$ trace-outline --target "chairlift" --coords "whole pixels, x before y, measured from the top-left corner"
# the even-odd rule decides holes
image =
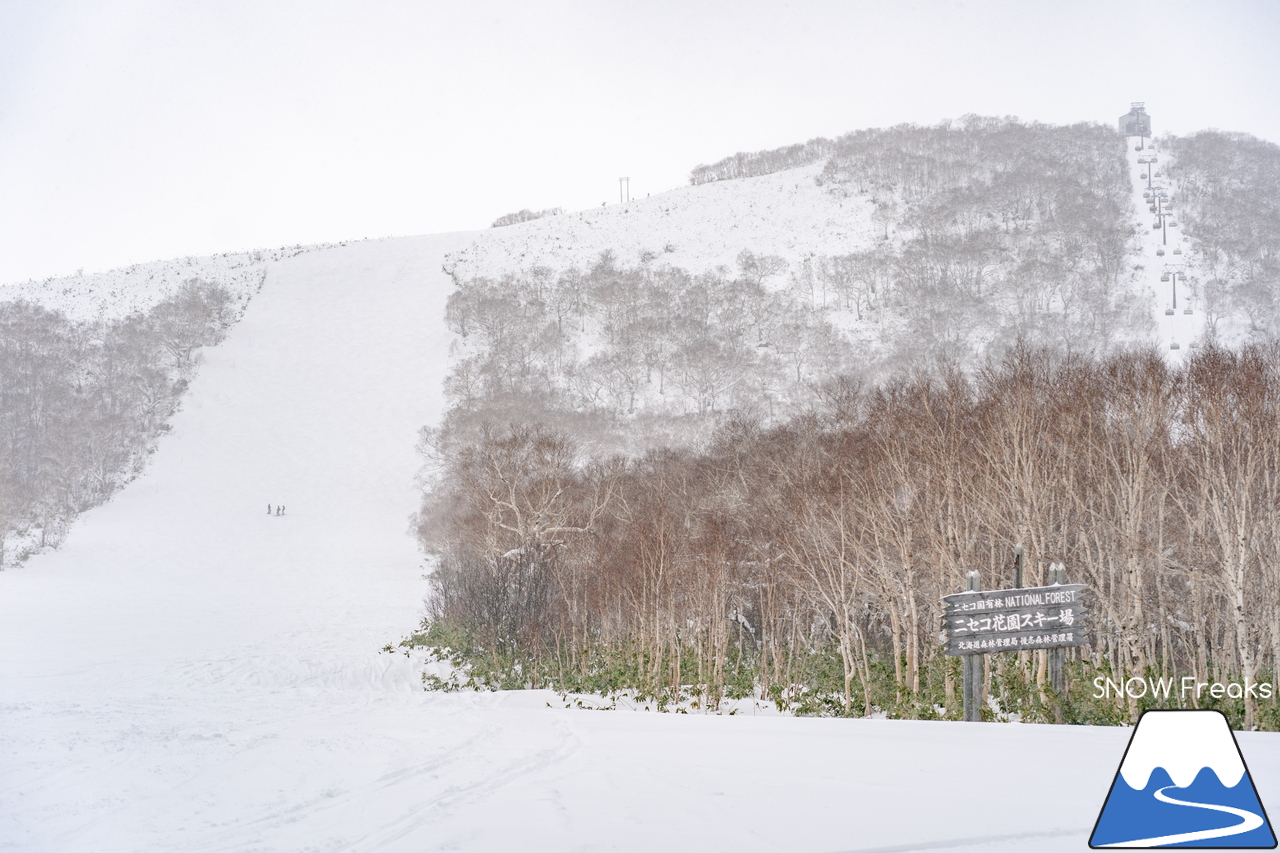
[[[1171,316],[1175,314],[1175,310],[1171,308],[1167,308],[1165,311],[1165,315],[1167,316]]]
[[[1168,223],[1168,227],[1173,228],[1177,228],[1178,226],[1178,222],[1172,220]]]
[[[1175,341],[1173,342],[1172,342],[1170,346],[1170,350],[1178,350],[1180,349],[1180,345]]]
[[[1152,225],[1153,230],[1159,230],[1161,227],[1159,220]]]
[[[1165,253],[1163,248],[1157,249],[1157,253],[1156,251],[1157,256],[1163,256]]]
[[[1188,307],[1183,309],[1183,313],[1188,315],[1193,313],[1192,309]]]
[[[1136,145],[1134,150],[1138,151],[1142,151],[1143,150],[1143,146],[1141,144],[1137,146]]]
[[[1180,247],[1173,250],[1173,254],[1177,255],[1181,255],[1182,251]]]
[[[1198,348],[1198,342],[1193,340],[1193,341],[1189,343],[1188,347],[1191,348]]]
[[[1170,279],[1170,275],[1167,273],[1163,273],[1160,278],[1161,282],[1168,282]]]

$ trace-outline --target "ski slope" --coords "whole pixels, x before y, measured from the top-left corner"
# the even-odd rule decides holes
[[[480,232],[474,243],[450,255],[448,262],[459,278],[488,277],[498,279],[511,271],[543,266],[558,274],[570,268],[589,269],[604,250],[612,251],[620,264],[629,267],[639,263],[643,252],[651,252],[654,264],[675,266],[697,274],[720,266],[736,271],[738,254],[744,249],[759,254],[783,257],[794,270],[816,255],[837,255],[868,248],[875,243],[881,229],[871,219],[875,207],[867,197],[836,192],[817,183],[824,164],[819,163],[764,175],[675,188],[655,195],[588,210],[569,212]]]
[[[264,285],[226,341],[212,350],[144,476],[78,522],[62,548],[0,575],[0,851],[79,853],[331,851],[734,851],[1081,850],[1115,773],[1129,733],[1120,729],[584,711],[559,708],[552,693],[434,694],[420,690],[421,661],[378,651],[417,625],[426,588],[408,517],[415,509],[416,429],[439,418],[449,342],[441,317],[449,288],[441,261],[475,237],[459,234],[369,242],[321,250],[270,264]],[[1239,736],[1263,802],[1280,801],[1280,737]],[[284,516],[267,515],[267,504],[286,506]]]

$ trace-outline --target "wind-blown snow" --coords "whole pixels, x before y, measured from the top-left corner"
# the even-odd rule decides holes
[[[61,549],[0,574],[0,851],[75,853],[334,851],[707,851],[1074,850],[1082,849],[1128,738],[1125,729],[570,711],[549,691],[491,694],[422,692],[419,659],[379,652],[417,626],[427,588],[407,517],[415,510],[416,430],[440,418],[449,339],[441,319],[450,284],[440,263],[476,235],[444,235],[366,243],[318,251],[269,265],[266,283],[224,343],[205,352],[204,365],[147,471],[106,505],[84,514]],[[1280,741],[1273,735],[1240,735],[1264,803],[1280,783]],[[287,506],[285,516],[267,515],[267,504]]]
[[[1233,740],[1226,718],[1216,711],[1150,711],[1142,718],[1126,754],[1120,772],[1126,783],[1136,790],[1145,789],[1151,773],[1157,767],[1164,767],[1175,785],[1181,788],[1191,785],[1200,770],[1207,767],[1213,770],[1222,784],[1233,788],[1245,774],[1245,767]]]

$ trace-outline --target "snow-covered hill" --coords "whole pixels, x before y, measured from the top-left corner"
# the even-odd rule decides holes
[[[268,266],[275,262],[329,246],[300,246],[155,261],[97,273],[0,284],[0,302],[26,300],[60,312],[74,322],[118,319],[132,314],[145,312],[177,291],[183,283],[193,278],[221,285],[232,293],[241,309],[262,284]]]
[[[417,502],[414,484],[416,429],[439,418],[449,339],[441,321],[450,282],[440,271],[444,255],[467,246],[474,234],[369,242],[314,252],[272,266],[261,292],[225,342],[212,350],[147,472],[108,504],[87,513],[60,549],[0,575],[0,851],[512,851],[693,849],[748,851],[1081,850],[1124,748],[1128,732],[1116,729],[566,711],[549,693],[439,694],[420,691],[418,661],[379,651],[414,627],[421,613],[423,561],[406,529]],[[1274,735],[1239,737],[1264,802],[1280,793],[1280,742]]]
[[[1147,217],[1136,176],[1135,153],[1109,129],[1094,127],[1051,128],[996,120],[967,126],[870,130],[867,139],[842,138],[828,160],[755,176],[704,183],[597,209],[557,215],[482,232],[471,246],[450,255],[446,267],[460,282],[516,275],[551,281],[568,270],[588,271],[607,250],[620,268],[672,266],[695,274],[718,270],[728,277],[755,275],[739,263],[741,252],[785,260],[766,277],[770,290],[787,289],[792,300],[842,330],[860,360],[872,371],[918,367],[938,359],[974,366],[988,353],[1023,338],[1063,350],[1101,353],[1132,344],[1157,343],[1169,324],[1152,321],[1158,294],[1147,279],[1160,277]]]
[[[700,273],[722,265],[735,271],[739,253],[745,249],[757,254],[781,256],[794,266],[813,256],[843,254],[866,248],[873,243],[879,228],[871,219],[874,207],[866,196],[837,195],[815,183],[823,165],[817,164],[762,176],[679,188],[658,195],[584,211],[566,213],[482,232],[471,246],[450,255],[449,267],[459,278],[498,277],[513,270],[544,266],[558,272],[570,267],[588,268],[603,251],[610,250],[626,266],[638,263],[643,252],[651,253],[656,261]]]

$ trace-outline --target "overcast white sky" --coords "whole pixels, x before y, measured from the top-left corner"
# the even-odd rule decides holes
[[[1054,123],[1116,120],[1132,100],[1145,100],[1159,134],[1217,127],[1280,141],[1280,4],[1271,0],[1011,2],[665,2],[395,2],[108,0],[0,0],[0,282],[103,269],[141,261],[259,247],[481,228],[503,213],[526,207],[584,208],[618,200],[618,176],[630,175],[633,198],[682,185],[691,167],[734,153],[904,122],[931,123],[973,112]]]

